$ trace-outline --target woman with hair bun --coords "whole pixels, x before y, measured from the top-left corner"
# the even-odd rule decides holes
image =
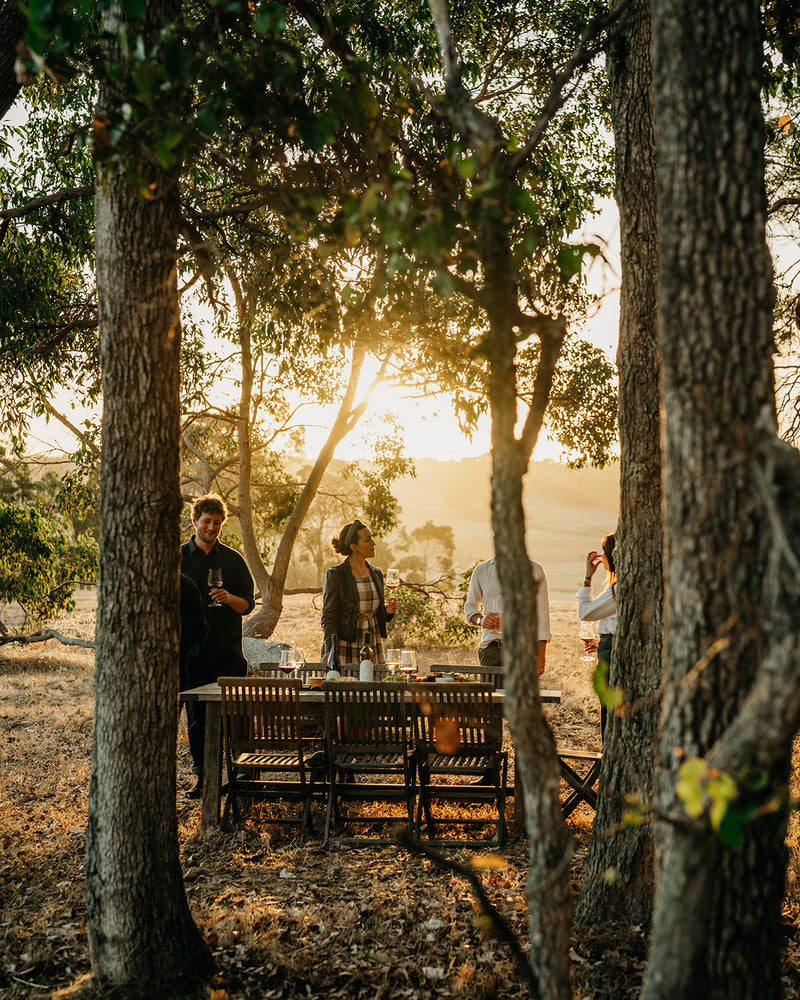
[[[375,542],[369,528],[357,519],[344,526],[338,535],[330,540],[334,552],[345,557],[339,565],[327,571],[323,587],[322,627],[324,635],[323,652],[328,651],[332,635],[337,637],[339,661],[343,664],[358,663],[358,652],[363,640],[364,631],[369,629],[376,662],[385,663],[386,624],[397,611],[397,598],[385,598],[382,572],[368,562],[375,554]]]
[[[616,587],[617,579],[614,554],[616,543],[615,533],[610,533],[603,538],[600,552],[594,551],[589,552],[586,558],[586,573],[583,581],[583,585],[576,595],[578,602],[578,616],[580,620],[597,622],[598,639],[596,649],[598,663],[610,664],[613,642],[617,619]],[[597,598],[592,599],[592,578],[601,562],[608,574],[607,587]],[[606,710],[605,706],[601,706],[601,738],[605,728]]]

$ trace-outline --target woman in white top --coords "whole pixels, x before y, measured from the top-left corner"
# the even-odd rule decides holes
[[[616,629],[616,574],[614,552],[616,541],[614,532],[603,537],[600,553],[593,551],[588,554],[586,560],[586,573],[582,587],[576,595],[578,602],[578,616],[581,621],[596,621],[599,639],[596,648],[598,663],[604,662],[610,665],[614,633]],[[591,579],[601,562],[608,573],[608,586],[597,598],[592,599]],[[601,705],[601,738],[605,727],[606,711],[605,707]]]

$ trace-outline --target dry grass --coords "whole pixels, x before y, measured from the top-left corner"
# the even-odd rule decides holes
[[[256,810],[240,831],[223,835],[199,830],[199,807],[180,796],[177,808],[184,877],[191,909],[219,965],[217,981],[185,995],[215,999],[261,997],[435,998],[510,998],[526,996],[506,946],[492,936],[464,881],[396,848],[324,850],[319,841],[298,842]],[[83,876],[93,701],[93,654],[51,642],[43,646],[0,650],[0,994],[3,998],[89,996]],[[559,743],[599,749],[598,712],[585,665],[579,659],[571,603],[554,606],[554,632],[544,684],[563,690],[563,704],[547,708]],[[579,997],[588,995],[622,998],[639,995],[645,941],[633,931],[626,942],[616,939],[585,963],[578,941],[573,958],[581,968]],[[528,941],[525,904],[526,844],[521,840],[500,852],[508,867],[484,873],[484,886],[525,946]],[[319,643],[318,614],[307,599],[292,599],[275,638],[312,650]],[[575,847],[570,881],[578,891],[593,815],[584,804],[568,820]],[[474,662],[474,650],[418,650],[422,668],[433,662]],[[180,731],[177,763],[179,788],[192,780],[184,730]],[[794,939],[787,946],[787,996],[798,996],[793,983],[800,959]],[[92,630],[90,613],[72,623],[74,635]],[[787,919],[797,912],[794,894],[787,904]],[[796,853],[798,836],[793,829],[790,846]],[[320,829],[321,809],[315,805],[316,826]]]

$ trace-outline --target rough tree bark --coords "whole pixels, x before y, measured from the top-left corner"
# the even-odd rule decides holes
[[[488,376],[492,448],[492,521],[495,552],[502,592],[504,623],[503,660],[506,677],[507,715],[524,793],[529,859],[527,890],[532,968],[543,1000],[565,1000],[570,996],[569,943],[572,903],[568,882],[569,850],[559,802],[559,771],[554,739],[540,703],[538,681],[538,636],[535,609],[536,590],[526,549],[522,485],[544,418],[557,361],[566,331],[565,317],[523,313],[511,251],[509,191],[566,98],[566,83],[591,55],[591,43],[603,30],[603,21],[592,22],[570,58],[556,75],[540,116],[524,142],[510,155],[499,125],[473,101],[464,83],[445,0],[429,0],[440,48],[445,84],[444,110],[457,134],[467,141],[476,158],[476,183],[482,191],[476,234],[482,284],[477,298],[489,327],[482,346],[490,364]],[[522,332],[539,337],[541,350],[532,399],[521,430],[517,434],[518,402],[515,356]]]
[[[3,118],[14,102],[19,92],[21,86],[16,76],[15,67],[18,43],[24,38],[27,22],[25,15],[15,0],[0,0],[0,119]]]
[[[576,910],[576,919],[591,926],[610,917],[648,926],[651,917],[654,887],[652,830],[646,825],[626,829],[620,824],[629,794],[649,803],[654,797],[654,760],[661,687],[661,633],[663,625],[660,386],[657,335],[658,246],[653,121],[650,12],[649,0],[615,0],[612,8],[621,12],[607,52],[615,143],[616,199],[619,208],[622,270],[619,341],[620,516],[617,536],[618,618],[609,683],[624,690],[625,706],[620,715],[609,712],[604,739],[598,801],[584,882]]]
[[[796,611],[798,598],[797,513],[798,454],[777,440],[772,364],[772,282],[765,236],[766,207],[760,93],[762,58],[758,0],[723,0],[701,5],[685,0],[653,0],[654,67],[660,232],[660,317],[666,423],[664,487],[668,566],[665,692],[658,780],[658,887],[645,1000],[704,997],[779,998],[780,907],[785,866],[783,810],[768,810],[744,826],[742,848],[729,848],[710,828],[707,815],[691,821],[675,795],[677,771],[683,759],[697,757],[739,779],[746,768],[759,769],[768,780],[765,791],[745,793],[737,806],[766,801],[785,786],[792,735],[797,725],[800,697],[796,673]]]
[[[86,854],[88,931],[93,974],[99,981],[150,988],[211,970],[211,956],[190,916],[179,861],[176,809],[176,774],[178,647],[180,630],[178,586],[180,492],[178,473],[180,327],[177,292],[178,170],[158,176],[151,200],[145,201],[123,181],[117,170],[100,170],[96,192],[97,280],[104,404],[101,479],[101,545],[96,658],[96,705]],[[180,5],[169,0],[149,0],[144,23],[151,33],[180,15]],[[104,26],[114,35],[123,15],[119,4],[104,15]],[[123,99],[123,93],[102,88],[100,111]],[[109,62],[119,61],[119,54],[109,51]]]
[[[503,662],[506,676],[507,716],[523,787],[529,852],[527,891],[532,965],[543,999],[564,1000],[569,996],[569,939],[572,905],[568,879],[568,841],[560,810],[558,766],[554,738],[543,711],[538,688],[538,626],[536,612],[536,589],[526,548],[522,485],[538,430],[532,436],[516,439],[517,391],[514,364],[516,341],[509,305],[514,304],[511,254],[505,235],[502,200],[499,211],[487,210],[480,242],[481,262],[485,271],[484,299],[489,328],[486,349],[490,363],[489,388],[492,452],[491,506],[495,553],[502,592],[504,623]],[[541,380],[537,378],[542,415],[550,389],[545,372],[557,357],[562,338],[555,336],[542,342]]]

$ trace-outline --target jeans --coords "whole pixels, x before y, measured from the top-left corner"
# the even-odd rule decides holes
[[[598,663],[604,662],[610,666],[614,636],[610,633],[603,633],[599,637],[597,652]],[[601,704],[601,711],[600,715],[601,721],[601,741],[602,741],[606,724],[607,714],[607,710],[605,706]]]

